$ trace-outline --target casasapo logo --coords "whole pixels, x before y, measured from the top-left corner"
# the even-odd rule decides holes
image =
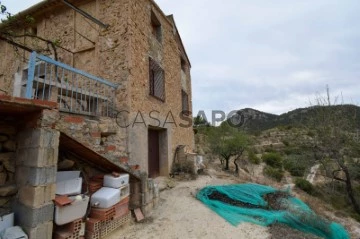
[[[230,126],[235,127],[237,128],[242,127],[247,124],[252,117],[248,114],[245,112],[237,110],[232,111],[227,114],[223,111],[219,110],[212,110],[211,113],[211,121],[209,121],[205,111],[199,111],[197,115],[199,117],[207,122],[210,122],[212,126],[217,126],[221,124],[221,122],[227,121],[228,122]]]
[[[188,128],[193,127],[193,123],[192,112],[186,111],[181,112],[177,114],[171,111],[163,113],[163,117],[160,117],[160,111],[154,110],[147,112],[143,112],[139,111],[132,114],[126,110],[118,110],[117,113],[116,121],[118,125],[122,128],[134,127],[136,125],[142,125],[147,126],[149,122],[146,121],[152,121],[152,126],[160,127],[164,128],[169,125],[171,125],[174,127]],[[222,122],[227,121],[230,126],[238,128],[246,125],[252,117],[251,115],[246,113],[241,110],[232,111],[227,114],[223,111],[219,110],[211,110],[211,122],[207,116],[204,110],[200,110],[196,116],[199,117],[209,123],[213,126],[219,126]]]
[[[228,121],[229,125],[231,125],[233,127],[242,127],[246,125],[252,118],[252,116],[248,114],[246,114],[246,112],[240,110],[233,113],[233,115],[231,115]]]

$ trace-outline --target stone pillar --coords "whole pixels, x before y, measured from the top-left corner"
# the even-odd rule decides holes
[[[56,185],[55,186],[57,167],[59,140],[59,132],[50,128],[37,128],[33,129],[27,129],[18,133],[18,142],[16,162],[16,181],[19,191],[18,198],[15,203],[14,210],[16,223],[23,228],[28,235],[30,239],[46,239],[52,237],[53,223],[54,206],[52,201],[55,197]]]
[[[9,124],[10,120],[6,121],[5,122],[2,117],[0,120],[0,206],[1,204],[0,213],[1,215],[5,215],[9,212],[11,212],[11,202],[13,202],[15,197],[17,193],[17,188],[15,182],[15,167],[16,145],[16,127]]]

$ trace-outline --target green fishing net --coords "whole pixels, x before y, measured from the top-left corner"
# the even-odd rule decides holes
[[[309,233],[328,239],[350,239],[348,232],[340,225],[322,218],[317,215],[301,200],[292,196],[289,191],[281,191],[269,186],[254,184],[239,184],[235,185],[213,186],[208,186],[200,190],[197,194],[197,198],[231,224],[235,226],[242,222],[249,222],[264,226],[268,226],[275,223],[280,223],[285,224],[293,228],[304,232]]]

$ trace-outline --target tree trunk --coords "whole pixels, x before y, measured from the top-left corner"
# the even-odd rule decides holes
[[[345,168],[342,168],[345,174],[346,178],[345,182],[346,184],[346,190],[349,198],[356,213],[360,214],[360,207],[354,196],[351,180],[351,178],[348,170],[347,167],[343,167]]]
[[[352,186],[351,177],[351,176],[345,163],[337,158],[337,160],[336,161],[340,168],[345,174],[345,180],[341,180],[344,182],[345,182],[347,194],[356,213],[359,214],[360,214],[360,207],[356,199],[355,198]]]
[[[226,158],[225,161],[226,165],[225,163],[225,167],[224,170],[229,170],[229,164],[230,158]]]
[[[235,173],[238,173],[239,171],[239,167],[237,163],[237,161],[239,158],[240,157],[236,157],[234,160],[235,169]]]

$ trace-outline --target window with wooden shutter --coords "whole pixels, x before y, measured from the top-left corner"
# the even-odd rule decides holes
[[[154,59],[149,58],[149,75],[150,95],[151,95],[163,101],[165,101],[165,88],[164,71],[159,65],[158,63],[153,60]]]

